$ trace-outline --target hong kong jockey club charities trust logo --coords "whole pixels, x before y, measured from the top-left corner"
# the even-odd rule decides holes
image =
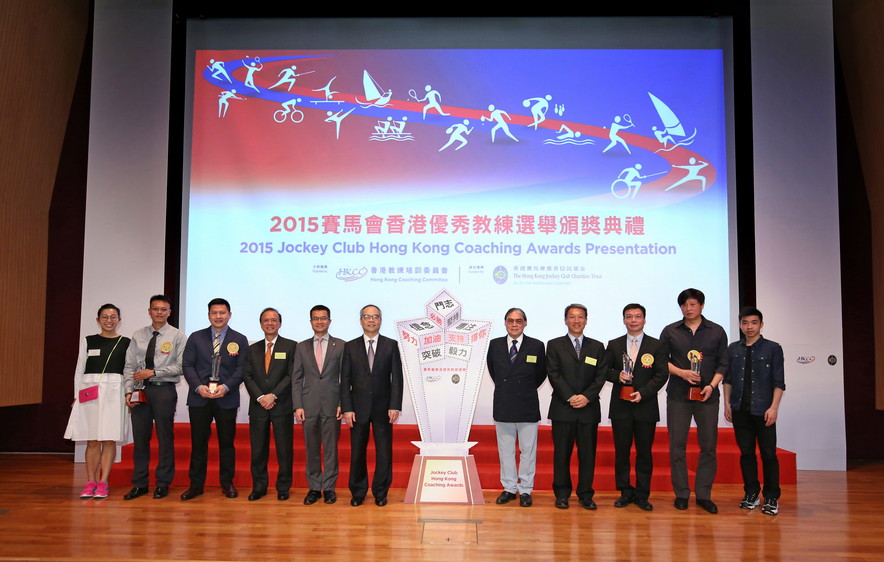
[[[368,269],[365,267],[360,268],[341,268],[337,271],[336,276],[337,279],[347,282],[355,281],[363,277],[368,273]]]
[[[498,284],[505,284],[508,279],[508,270],[503,266],[498,266],[494,268],[492,275],[494,282]]]

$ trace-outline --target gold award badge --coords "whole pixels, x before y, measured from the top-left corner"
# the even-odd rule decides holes
[[[233,356],[238,354],[239,350],[239,346],[236,342],[232,342],[227,345],[227,350],[229,354],[229,355]]]
[[[687,356],[688,360],[692,362],[701,361],[702,359],[702,353],[696,350],[690,350],[687,354]]]
[[[652,366],[654,362],[654,358],[652,354],[648,353],[642,355],[641,360],[642,365],[647,368]]]
[[[173,344],[172,343],[167,341],[168,342],[163,342],[160,347],[160,351],[165,354],[169,354],[171,352],[173,348]]]

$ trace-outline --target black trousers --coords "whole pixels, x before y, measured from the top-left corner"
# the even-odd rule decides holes
[[[761,456],[764,480],[763,496],[767,498],[779,499],[781,491],[779,484],[779,464],[776,452],[777,440],[775,423],[770,426],[765,426],[764,416],[754,416],[747,411],[739,410],[732,410],[732,415],[735,437],[741,452],[740,463],[744,486],[744,491],[748,494],[763,492],[758,477],[758,467],[756,453],[756,442]]]
[[[656,428],[656,422],[650,421],[638,421],[631,417],[620,419],[611,419],[615,451],[615,484],[623,497],[648,500],[653,469],[652,449]],[[633,441],[636,449],[635,476],[635,487],[630,484],[631,463],[630,458]]]
[[[190,484],[192,488],[202,489],[205,485],[208,454],[208,443],[211,432],[211,423],[215,421],[219,450],[219,461],[220,485],[225,486],[232,485],[235,471],[235,450],[234,441],[236,430],[236,409],[224,409],[219,407],[217,400],[210,400],[206,406],[196,407],[189,407],[191,430],[191,455],[189,471]]]
[[[592,499],[594,495],[593,482],[597,441],[598,423],[589,423],[558,421],[552,420],[552,435],[554,446],[554,469],[553,488],[556,498],[569,498],[573,489],[570,471],[571,456],[576,443],[578,457],[578,479],[576,491],[578,499],[583,500]]]
[[[375,468],[371,486],[372,494],[375,498],[385,498],[392,483],[392,439],[393,425],[389,421],[388,415],[385,411],[384,414],[373,414],[370,420],[363,422],[355,422],[350,430],[351,446],[351,453],[349,483],[351,494],[355,497],[365,497],[368,489],[367,448],[370,432],[373,433],[376,457]]]
[[[268,485],[268,468],[270,433],[272,424],[278,467],[276,489],[280,492],[288,492],[292,484],[293,452],[293,414],[275,416],[249,416],[250,433],[252,489],[256,491],[266,492]]]
[[[146,488],[149,484],[150,444],[154,426],[156,427],[158,447],[158,460],[155,472],[156,484],[161,487],[168,487],[173,482],[175,471],[174,440],[174,417],[178,398],[175,384],[155,385],[147,383],[144,389],[148,402],[131,408],[131,417],[133,429],[134,447],[133,456],[134,468],[132,480],[134,486]]]

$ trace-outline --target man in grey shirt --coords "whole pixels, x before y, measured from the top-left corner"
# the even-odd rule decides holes
[[[156,470],[156,487],[153,497],[159,499],[166,497],[175,472],[174,445],[174,416],[178,397],[176,387],[182,373],[182,357],[187,338],[181,331],[167,323],[172,308],[169,298],[163,295],[151,296],[148,311],[152,324],[134,332],[127,352],[124,373],[124,383],[127,404],[131,409],[134,443],[134,469],[132,481],[134,487],[123,497],[127,501],[148,494],[150,454],[150,441],[154,423],[156,426],[159,454]],[[143,382],[147,402],[142,404],[132,404],[131,397],[136,380]]]

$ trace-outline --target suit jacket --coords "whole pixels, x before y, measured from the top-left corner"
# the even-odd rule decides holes
[[[193,333],[188,339],[183,356],[183,373],[190,388],[187,397],[187,406],[201,407],[208,404],[210,399],[204,398],[195,391],[198,386],[208,385],[212,367],[212,328],[207,328]],[[239,387],[243,380],[249,345],[246,336],[229,328],[220,350],[221,361],[220,382],[228,387],[228,393],[223,397],[217,400],[221,409],[237,409],[240,404],[240,396]]]
[[[298,343],[295,355],[292,392],[293,396],[293,405],[295,409],[304,408],[306,417],[313,417],[321,414],[335,418],[340,401],[341,368],[345,344],[343,340],[329,336],[327,347],[321,372],[316,363],[313,337]]]
[[[606,352],[608,368],[607,379],[613,383],[609,412],[609,419],[634,419],[640,421],[660,421],[657,394],[668,379],[668,358],[659,340],[645,333],[642,338],[633,372],[633,387],[641,394],[641,402],[635,403],[619,398],[622,385],[618,379],[623,367],[623,354],[627,352],[627,335],[609,341]],[[647,366],[648,360],[652,361]]]
[[[289,415],[293,413],[292,396],[292,376],[295,359],[296,342],[278,335],[276,342],[273,347],[269,370],[265,372],[265,362],[266,340],[262,339],[249,347],[244,377],[245,386],[250,396],[249,407],[249,415],[264,418],[271,416]],[[269,393],[274,394],[277,398],[276,404],[269,410],[264,409],[257,401],[258,397]]]
[[[370,416],[381,416],[374,419],[386,419],[388,410],[401,410],[403,391],[403,376],[400,356],[397,342],[384,336],[378,335],[373,368],[369,369],[367,353],[362,335],[345,344],[341,370],[341,400],[342,412],[355,412],[357,422],[369,421]]]
[[[546,361],[543,341],[524,336],[515,361],[510,361],[509,353],[510,337],[502,337],[491,340],[487,358],[487,363],[490,375],[495,385],[493,399],[493,417],[495,421],[513,423],[536,422],[541,420],[537,390],[546,378]]]
[[[599,393],[604,384],[608,368],[606,360],[604,345],[598,341],[584,336],[579,356],[575,351],[571,338],[566,335],[549,341],[547,345],[547,373],[553,389],[548,418],[554,421],[593,423],[601,423],[601,414],[599,400]],[[582,394],[589,400],[589,404],[582,408],[574,408],[569,405],[568,399],[577,394]]]

